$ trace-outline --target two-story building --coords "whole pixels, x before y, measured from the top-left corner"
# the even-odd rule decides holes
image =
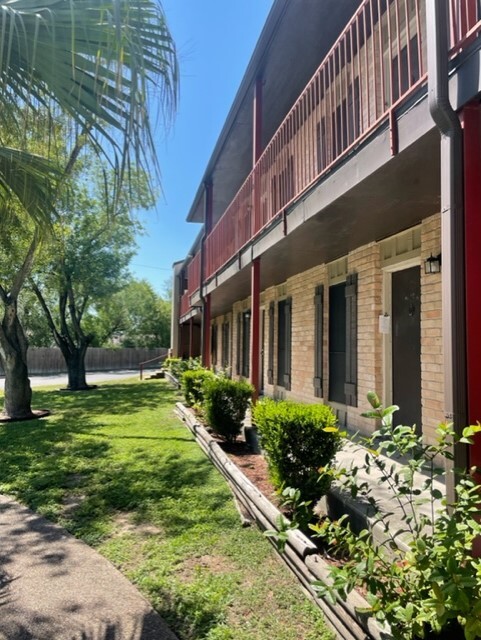
[[[205,365],[230,369],[233,376],[250,379],[259,394],[332,404],[342,422],[363,431],[373,428],[361,415],[367,391],[376,390],[386,402],[400,405],[399,421],[416,425],[430,442],[436,425],[446,417],[461,426],[481,418],[481,249],[481,131],[480,110],[481,74],[481,4],[475,0],[275,0],[186,219],[202,226],[189,255],[174,266],[173,353],[183,356],[202,354]],[[470,462],[481,462],[477,448]]]

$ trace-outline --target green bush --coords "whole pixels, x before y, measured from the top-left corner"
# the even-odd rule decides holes
[[[338,486],[356,500],[369,504],[373,511],[373,521],[384,531],[385,539],[379,541],[370,527],[357,533],[345,515],[331,522],[327,517],[311,528],[333,554],[340,549],[348,556],[346,561],[330,569],[331,582],[321,581],[314,583],[316,590],[333,603],[337,597],[344,599],[357,586],[365,590],[368,604],[364,612],[389,625],[394,640],[412,640],[416,638],[442,638],[474,640],[481,638],[481,602],[480,591],[481,559],[471,552],[481,535],[480,489],[473,471],[477,468],[452,470],[453,447],[471,445],[481,433],[481,425],[471,425],[456,433],[451,423],[438,425],[435,443],[426,443],[422,435],[417,435],[415,426],[393,425],[393,415],[399,408],[395,405],[384,407],[376,394],[371,391],[367,397],[372,409],[361,415],[377,420],[378,428],[367,438],[354,437],[354,444],[363,446],[365,454],[363,463],[328,471]],[[455,501],[447,500],[443,485],[455,470]],[[380,502],[375,489],[376,485],[380,486],[386,498]]]
[[[330,483],[327,476],[320,481],[319,469],[328,465],[340,447],[341,439],[337,424],[337,418],[329,407],[321,404],[309,405],[287,401],[278,402],[267,399],[257,403],[253,411],[253,418],[260,435],[262,448],[266,451],[271,479],[276,488],[291,487],[298,489],[304,499],[317,499],[327,491]]]
[[[204,398],[203,387],[205,381],[214,378],[214,373],[207,369],[197,369],[195,370],[187,370],[182,374],[181,379],[182,390],[185,397],[186,402],[188,406],[203,405]]]
[[[164,363],[164,368],[168,370],[177,380],[180,380],[182,375],[185,371],[192,370],[197,370],[202,368],[200,358],[194,358],[184,359],[171,357],[166,359]]]
[[[204,407],[207,420],[214,431],[221,437],[230,442],[234,441],[240,433],[247,408],[252,397],[253,391],[253,386],[244,381],[236,381],[226,378],[213,378],[206,381],[204,385]]]

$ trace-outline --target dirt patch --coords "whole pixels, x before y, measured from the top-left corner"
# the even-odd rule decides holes
[[[135,522],[128,513],[120,513],[115,516],[114,521],[116,529],[115,535],[122,535],[128,533],[134,533],[143,537],[146,537],[163,534],[162,529],[150,523],[140,522]]]
[[[177,573],[182,580],[191,581],[197,572],[204,570],[212,574],[220,575],[230,573],[235,571],[235,566],[224,557],[212,555],[204,555],[199,557],[190,558],[179,566]]]
[[[86,498],[86,496],[82,494],[71,494],[64,497],[62,501],[63,505],[63,516],[67,518],[72,517],[76,510],[82,505]]]

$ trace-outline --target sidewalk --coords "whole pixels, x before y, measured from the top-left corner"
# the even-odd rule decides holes
[[[105,559],[92,549],[63,530],[7,497],[0,495],[0,640],[178,640],[166,624],[131,583]]]

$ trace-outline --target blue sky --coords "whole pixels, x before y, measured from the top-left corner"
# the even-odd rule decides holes
[[[171,278],[171,263],[185,256],[199,230],[199,225],[184,222],[214,146],[272,4],[274,0],[164,0],[163,5],[178,51],[180,67],[180,100],[177,115],[170,131],[166,136],[161,129],[156,134],[157,146],[162,176],[163,195],[159,199],[156,209],[140,215],[148,234],[138,238],[139,249],[130,266],[134,277],[148,279],[158,292],[162,293],[165,281]]]

